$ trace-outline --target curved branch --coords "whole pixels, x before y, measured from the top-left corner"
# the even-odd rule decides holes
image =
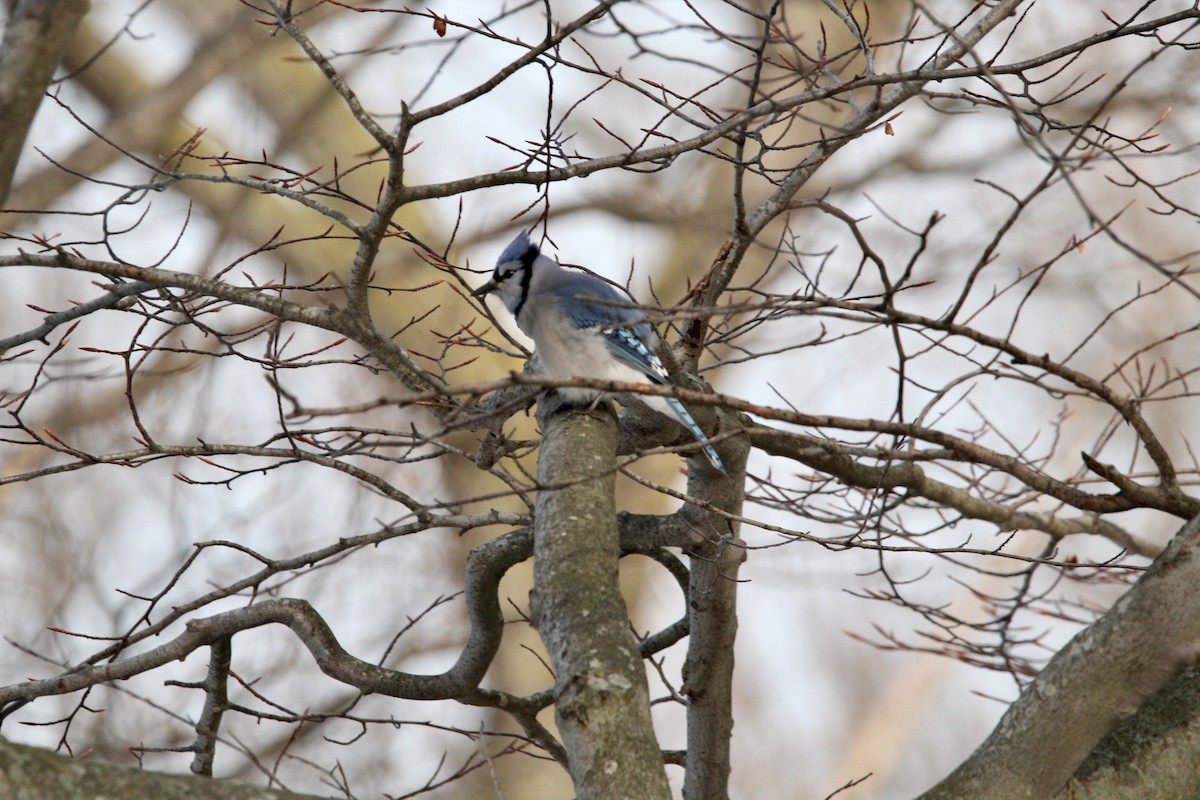
[[[655,561],[669,573],[679,586],[686,605],[689,589],[690,573],[686,565],[672,553],[660,547],[640,548],[632,548],[625,545],[626,537],[622,529],[621,534],[622,547],[621,555],[632,554],[642,555]],[[668,626],[640,640],[639,651],[642,657],[646,658],[670,647],[688,635],[690,628],[690,616],[686,612],[680,619]]]
[[[510,567],[527,559],[532,553],[532,532],[521,528],[475,548],[467,562],[465,594],[471,626],[470,636],[455,664],[441,675],[419,675],[383,668],[350,655],[340,644],[326,622],[307,601],[287,598],[260,602],[248,607],[188,622],[186,631],[172,641],[148,651],[110,663],[83,667],[55,677],[0,687],[0,705],[77,691],[101,683],[123,680],[183,658],[195,650],[227,639],[237,633],[270,624],[283,624],[292,630],[308,649],[320,669],[329,677],[366,692],[417,700],[453,699],[472,692],[483,678],[499,646],[503,628],[503,618],[497,590],[500,580]]]

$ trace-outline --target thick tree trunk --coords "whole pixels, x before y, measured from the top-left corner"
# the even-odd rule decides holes
[[[1200,758],[1200,669],[1193,666],[1187,668],[1142,706],[1136,715],[1120,725],[1100,742],[1059,796],[1060,800],[1141,800],[1145,798],[1200,798],[1200,772],[1196,769]]]
[[[1200,656],[1200,544],[1200,517],[1188,522],[1140,580],[1102,617],[1063,648],[1011,706],[989,738],[948,777],[923,796],[923,800],[971,797],[976,800],[1042,800],[1061,792],[1102,738],[1168,685]]]
[[[606,408],[576,412],[563,407],[550,396],[538,405],[543,433],[538,465],[539,490],[535,514],[533,619],[549,653],[555,673],[557,724],[566,750],[578,800],[649,800],[670,798],[662,754],[653,730],[645,669],[618,584],[619,543],[614,504],[615,420]]]
[[[88,0],[17,0],[10,8],[9,17],[0,46],[0,120],[4,130],[0,137],[0,207],[7,198],[15,168],[30,126],[70,37],[89,6]]]
[[[121,798],[125,800],[319,800],[315,796],[303,795],[230,781],[178,775],[169,775],[106,763],[99,760],[79,760],[38,748],[14,744],[0,737],[0,797],[9,800],[94,800],[98,798]]]

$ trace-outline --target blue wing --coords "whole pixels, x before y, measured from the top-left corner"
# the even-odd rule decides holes
[[[644,374],[651,383],[658,385],[669,385],[672,381],[652,348],[653,333],[646,323],[639,323],[629,327],[611,328],[602,331],[609,350],[616,358]],[[679,400],[672,397],[662,398],[677,418],[697,441],[701,443],[704,454],[715,469],[724,474],[728,474],[721,460],[713,447],[707,443],[707,436]]]
[[[617,360],[636,370],[655,385],[670,385],[670,378],[654,350],[655,336],[651,327],[642,320],[642,312],[628,307],[630,300],[604,282],[582,273],[568,273],[569,277],[550,289],[555,293],[576,327],[597,329],[603,337],[609,351]],[[722,473],[726,473],[723,463],[712,446],[706,443],[707,437],[682,404],[676,398],[662,398],[673,413],[685,427],[703,446],[703,452],[713,467]]]
[[[653,383],[664,384],[669,382],[668,376],[654,352],[655,336],[650,326],[641,320],[644,315],[639,310],[628,307],[632,300],[604,282],[586,274],[571,272],[569,277],[550,289],[558,296],[560,304],[578,328],[598,329],[605,341],[611,354],[620,361],[646,375]]]
[[[653,340],[648,326],[644,322],[630,327],[609,328],[601,331],[610,352],[620,361],[644,374],[653,384],[664,385],[670,383],[669,375],[652,349],[650,344]]]

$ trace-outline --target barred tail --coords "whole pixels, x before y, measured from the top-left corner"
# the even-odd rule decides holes
[[[703,446],[703,452],[713,467],[723,474],[728,474],[721,460],[713,447],[707,443],[707,437],[694,420],[679,400],[669,397],[664,399],[672,412],[678,419]]]

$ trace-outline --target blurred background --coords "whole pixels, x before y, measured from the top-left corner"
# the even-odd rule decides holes
[[[797,206],[764,233],[727,298],[731,306],[764,292],[856,299],[879,291],[856,230],[891,271],[910,263],[922,285],[904,295],[913,310],[936,318],[962,299],[961,321],[1127,389],[1155,387],[1195,363],[1195,297],[1167,278],[1194,252],[1193,226],[1129,173],[1176,182],[1161,190],[1176,198],[1195,191],[1195,67],[1174,50],[1148,64],[1154,43],[1132,35],[1036,72],[1065,127],[1102,110],[1105,131],[1149,142],[1089,167],[1083,138],[1070,182],[1055,176],[1055,150],[1072,132],[1045,128],[1016,95],[969,102],[951,81],[841,150],[806,186]],[[733,796],[821,798],[869,774],[839,796],[861,800],[910,796],[934,783],[978,745],[1019,690],[1019,676],[943,645],[932,609],[983,626],[955,636],[1029,640],[1018,651],[1036,666],[1119,594],[1128,576],[1098,579],[996,558],[939,558],[822,546],[766,527],[819,537],[926,536],[923,544],[1045,555],[1048,537],[914,506],[895,516],[787,461],[751,454],[747,527],[736,679]],[[115,260],[254,283],[337,285],[348,270],[355,242],[302,204],[226,183],[191,180],[150,188],[154,165],[168,163],[195,174],[262,175],[261,161],[330,181],[361,202],[336,205],[360,221],[375,200],[383,173],[373,142],[296,44],[241,2],[94,0],[30,135],[0,229]],[[0,574],[1,682],[12,683],[80,660],[126,630],[260,568],[230,542],[274,559],[295,556],[403,517],[394,503],[347,475],[297,464],[266,468],[250,459],[172,459],[58,471],[63,456],[31,445],[10,425],[0,447]],[[296,325],[263,337],[255,314],[224,308],[194,325],[105,311],[26,350],[0,367],[4,409],[84,452],[135,450],[144,425],[159,442],[262,442],[281,427],[280,386],[310,413],[314,429],[341,419],[392,431],[436,428],[422,412],[388,405],[402,388],[356,363],[347,345]],[[622,152],[623,143],[696,134],[691,120],[664,113],[659,86],[720,118],[743,108],[760,24],[733,4],[619,3],[610,17],[577,33],[562,56],[593,71],[544,60],[415,131],[405,179],[411,185],[460,180],[522,163],[521,150],[551,137],[563,159]],[[1136,473],[1144,462],[1104,405],[1025,383],[999,381],[962,351],[904,335],[904,393],[894,332],[829,315],[790,316],[744,330],[705,355],[704,376],[717,390],[765,405],[846,417],[913,418],[1027,459],[1064,478],[1081,475],[1080,450]],[[323,677],[287,631],[263,630],[234,642],[237,701],[263,715],[227,717],[217,774],[340,796],[570,797],[570,780],[549,760],[503,753],[512,724],[479,708],[365,697],[347,719],[272,722],[269,716],[342,712],[355,694]],[[676,305],[707,268],[734,225],[734,173],[721,144],[650,169],[613,170],[548,186],[512,185],[457,192],[402,208],[395,221],[444,255],[466,283],[477,285],[514,232],[546,211],[556,256],[626,285],[638,300]],[[470,2],[428,6],[451,22],[442,37],[428,16],[382,13],[396,4],[313,5],[297,20],[384,128],[395,128],[401,108],[431,108],[482,82],[546,34],[546,5],[563,24],[591,5]],[[409,671],[440,671],[454,661],[466,633],[459,591],[468,549],[495,532],[428,531],[274,579],[259,592],[310,599],[352,654]],[[200,694],[166,682],[202,679],[205,661],[198,657],[79,698],[40,699],[5,724],[6,737],[161,770],[186,771],[191,755],[168,751],[191,742]],[[856,16],[881,46],[874,72],[914,68],[944,40],[932,20],[957,23],[959,3],[835,3],[787,0],[776,15],[795,48],[768,49],[763,91],[795,92],[824,55],[844,79],[864,68],[845,15]],[[376,261],[376,321],[453,384],[502,378],[521,361],[454,343],[456,329],[483,334],[492,324],[462,297],[458,281],[394,238]],[[1063,1],[1033,6],[980,51],[1016,63],[1106,29],[1109,17],[1162,16],[1189,4]],[[449,433],[443,446],[462,454],[410,464],[367,461],[407,494],[465,508],[523,508],[519,498],[475,500],[506,488],[471,462],[478,436]],[[786,168],[872,96],[864,89],[764,126],[764,170],[741,187],[750,207],[769,194],[771,169]],[[98,295],[91,277],[66,271],[0,269],[4,336],[38,326],[45,314]],[[531,569],[526,563],[504,580],[509,631],[488,685],[528,693],[549,683],[536,635],[525,623]],[[635,628],[653,632],[682,615],[682,598],[670,577],[641,558],[628,558],[621,569]],[[619,507],[654,514],[678,503],[652,486],[685,487],[679,458],[655,455],[636,464],[644,483],[621,479]],[[1196,466],[1186,443],[1197,427],[1182,386],[1145,411],[1187,470]],[[942,478],[1032,512],[1055,506],[950,464]],[[1091,562],[1118,557],[1121,548],[1098,536],[1073,536],[1054,555]],[[1165,515],[1133,511],[1115,520],[1152,546],[1176,528]],[[683,710],[667,701],[655,708],[663,747],[683,748]],[[1003,633],[991,625],[1015,581],[1035,597]],[[684,646],[666,652],[661,673],[678,676]],[[244,604],[246,595],[204,606],[203,615]],[[532,438],[533,421],[517,417],[508,427]],[[866,447],[875,440],[827,430]],[[652,670],[652,695],[669,694]]]

